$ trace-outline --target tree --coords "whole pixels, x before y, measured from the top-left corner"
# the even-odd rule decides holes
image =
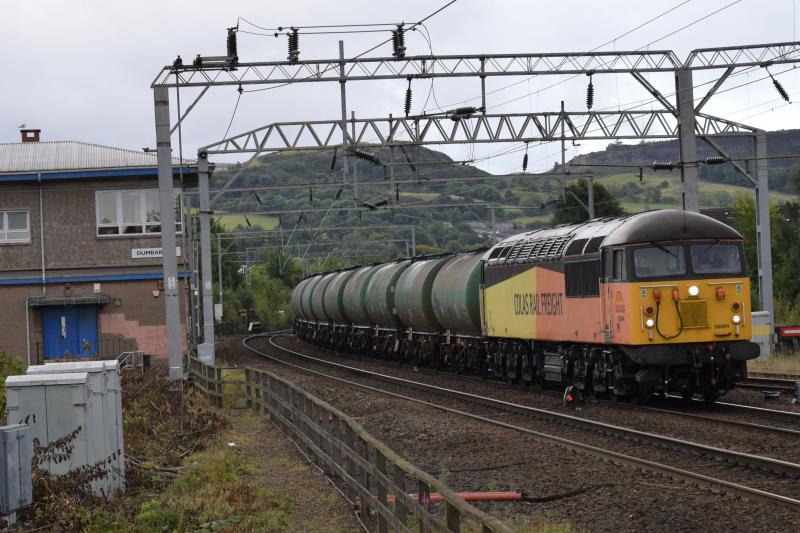
[[[789,323],[800,313],[800,279],[797,275],[797,266],[800,262],[800,205],[797,201],[781,204],[771,204],[770,209],[771,243],[772,253],[775,318],[776,324]],[[751,292],[754,303],[757,302],[758,286],[756,229],[754,199],[750,196],[742,194],[737,198],[733,208],[734,217],[733,225],[744,238],[745,255],[751,278]]]
[[[588,220],[588,213],[582,204],[588,204],[588,187],[587,180],[582,179],[575,183],[569,184],[566,188],[564,197],[557,201],[552,220],[553,225],[582,222]],[[617,200],[616,201],[602,184],[593,183],[595,218],[625,214],[624,210]]]

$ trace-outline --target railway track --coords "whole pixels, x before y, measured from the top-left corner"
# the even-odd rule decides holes
[[[282,346],[275,342],[275,336],[259,336],[267,340],[269,354],[248,344],[256,337],[249,337],[244,340],[244,346],[256,354],[296,369],[358,388],[418,403],[500,427],[523,433],[537,440],[614,462],[665,475],[671,478],[705,486],[715,490],[771,502],[777,502],[800,510],[800,503],[795,494],[781,494],[753,486],[757,484],[775,485],[776,478],[800,484],[800,465],[769,458],[700,444],[685,440],[640,431],[519,404],[365,370],[311,356]],[[744,482],[731,481],[685,468],[668,465],[638,456],[619,452],[609,448],[583,442],[579,438],[558,436],[525,426],[523,420],[513,423],[506,420],[498,420],[498,411],[528,420],[533,419],[556,423],[569,432],[584,434],[599,434],[616,442],[623,440],[636,446],[654,447],[709,458],[726,463],[725,471],[737,468],[750,472],[754,478]],[[400,388],[401,393],[333,375],[286,360],[286,355],[303,362]],[[407,395],[410,390],[432,395],[439,399],[433,400]],[[441,398],[470,406],[466,408],[441,404]],[[489,412],[475,413],[475,407],[488,408]]]
[[[624,409],[645,411],[737,427],[741,427],[758,431],[795,437],[800,436],[800,413],[756,407],[738,404],[719,402],[715,403],[715,408],[721,410],[726,414],[734,414],[739,413],[756,417],[761,419],[765,416],[793,424],[797,424],[797,428],[790,428],[763,423],[763,420],[754,421],[745,421],[710,415],[706,412],[700,414],[686,411],[686,407],[697,406],[707,412],[707,404],[701,400],[694,400],[688,405],[686,400],[678,396],[669,396],[666,400],[676,408],[646,406],[600,399],[595,399],[606,405],[613,406],[617,409]],[[424,374],[441,376],[447,379],[473,382],[484,384],[490,383],[494,386],[506,389],[527,392],[531,389],[524,385],[512,384],[500,379],[483,378],[472,375],[458,374],[451,371],[434,369],[425,367],[415,367],[415,371]],[[541,392],[561,396],[563,392],[542,388]],[[361,356],[349,354],[349,356],[357,358]]]
[[[781,378],[758,376],[749,376],[745,382],[735,384],[737,388],[742,388],[759,390],[771,392],[784,392],[795,393],[795,383],[797,380]]]

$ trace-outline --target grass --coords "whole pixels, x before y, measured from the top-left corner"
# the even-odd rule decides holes
[[[247,220],[245,220],[245,216],[240,214],[227,214],[218,212],[214,215],[218,220],[220,225],[227,231],[234,230],[238,225],[249,229],[247,222],[248,219],[253,228],[270,229],[275,229],[278,225],[278,218],[265,215],[247,215]]]
[[[259,468],[254,460],[239,453],[237,449],[218,444],[212,448],[193,457],[187,469],[164,493],[144,504],[135,519],[137,529],[152,531],[199,529],[205,531],[235,530],[240,531],[285,531],[289,529],[291,500],[285,493],[263,488],[258,480]]]
[[[656,185],[666,180],[669,185],[661,191],[663,195],[680,198],[681,183],[679,174],[649,174],[645,173],[642,185]],[[741,193],[751,194],[753,189],[746,186],[701,181],[699,185],[700,191],[713,192],[721,191],[736,195]],[[621,173],[596,178],[595,181],[601,183],[607,187],[613,185],[619,186],[638,181],[638,177],[632,173]],[[797,200],[797,195],[771,191],[770,196],[773,201],[784,202]],[[674,207],[668,202],[652,204],[661,208]],[[645,205],[634,203],[625,203],[627,209],[628,205],[634,206]]]
[[[196,531],[203,532],[226,531],[290,531],[293,499],[286,491],[264,488],[264,471],[258,458],[246,454],[237,446],[229,446],[227,441],[238,436],[227,434],[217,437],[206,450],[193,454],[185,460],[180,474],[161,493],[145,495],[139,501],[138,512],[127,516],[121,512],[114,516],[98,517],[87,530],[91,532],[112,531],[123,533],[159,531]],[[245,423],[264,423],[257,415],[247,413]]]
[[[441,195],[439,193],[413,192],[401,192],[400,194],[401,198],[408,198],[420,200],[431,200],[435,199]]]
[[[779,353],[771,357],[760,357],[754,360],[748,361],[748,371],[751,372],[787,375],[800,375],[800,355],[784,354]]]
[[[232,408],[241,407],[245,406],[240,404],[240,400],[244,399],[245,395],[245,373],[244,369],[238,368],[226,368],[221,370],[221,379],[225,382],[222,386],[223,390],[223,406]]]

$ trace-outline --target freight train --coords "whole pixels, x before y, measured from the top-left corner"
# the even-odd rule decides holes
[[[418,257],[324,273],[306,278],[291,293],[297,337],[336,349],[363,353],[437,367],[547,386],[573,386],[588,393],[608,394],[612,399],[643,401],[655,393],[678,393],[688,398],[698,394],[711,403],[746,377],[746,361],[759,356],[759,346],[751,341],[750,288],[741,235],[725,224],[702,214],[673,210],[660,210],[625,216],[604,218],[522,233],[508,238],[484,251]]]

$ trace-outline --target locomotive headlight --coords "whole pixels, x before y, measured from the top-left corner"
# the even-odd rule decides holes
[[[645,323],[648,328],[653,328],[655,324],[654,320],[652,318],[648,318]]]
[[[733,323],[737,325],[740,324],[741,320],[741,319],[740,315],[736,314],[735,313],[732,317],[732,319]]]
[[[697,297],[699,294],[699,287],[695,285],[693,285],[688,288],[688,292],[689,296],[693,297]]]

